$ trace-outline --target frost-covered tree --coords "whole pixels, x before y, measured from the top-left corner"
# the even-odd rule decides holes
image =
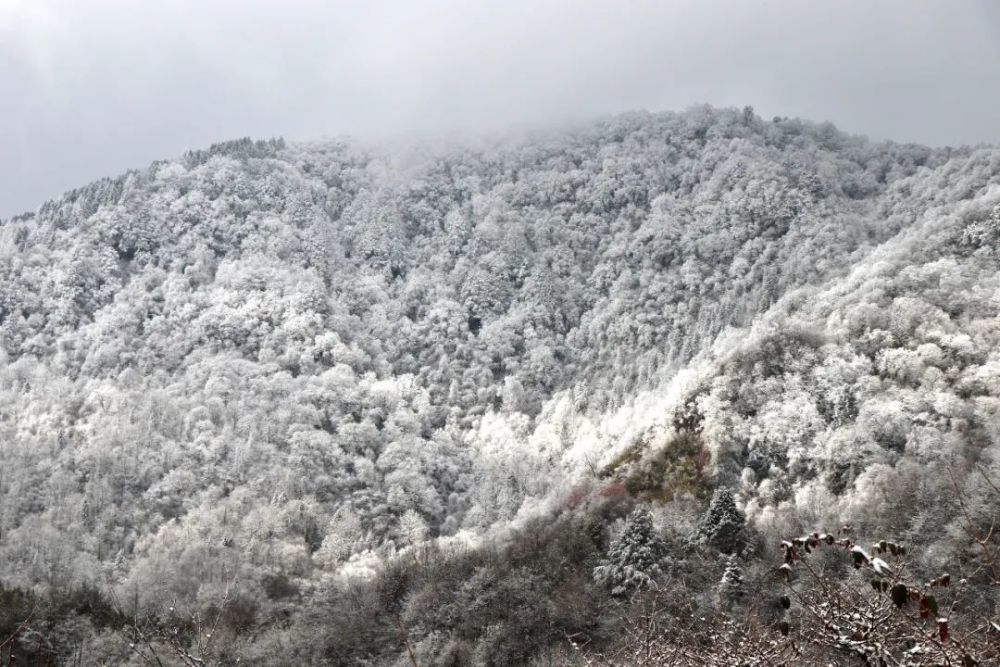
[[[400,518],[399,525],[399,532],[405,545],[413,545],[418,544],[426,539],[428,534],[428,529],[426,521],[416,512],[411,509],[405,512]]]
[[[668,554],[666,543],[653,527],[651,514],[647,508],[639,506],[626,518],[623,528],[611,543],[604,561],[594,568],[594,576],[597,581],[608,587],[614,596],[625,596],[635,591],[656,587],[656,581],[663,573],[662,569]]]
[[[747,529],[745,516],[736,505],[732,492],[728,489],[719,489],[714,493],[708,508],[698,527],[698,539],[726,554],[734,554],[743,548],[747,541]]]
[[[726,563],[726,567],[718,586],[718,591],[719,597],[724,603],[729,604],[743,598],[746,594],[743,568],[736,554],[730,554],[727,559]]]

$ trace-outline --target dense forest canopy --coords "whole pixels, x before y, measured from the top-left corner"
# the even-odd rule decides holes
[[[207,608],[235,590],[255,630],[248,640],[235,620],[225,654],[264,660],[269,651],[299,651],[296,660],[403,665],[409,648],[428,664],[448,646],[458,663],[502,664],[503,649],[482,649],[502,620],[447,633],[458,621],[425,621],[431,613],[412,581],[395,616],[414,627],[414,648],[376,637],[362,647],[336,636],[318,645],[289,639],[317,625],[338,595],[420,549],[507,549],[530,524],[597,535],[588,563],[604,556],[621,522],[575,524],[561,512],[581,494],[648,502],[656,516],[633,521],[667,531],[663,550],[688,548],[680,535],[718,488],[729,490],[748,531],[767,536],[847,523],[929,545],[936,559],[965,553],[954,538],[952,485],[980,505],[986,494],[977,466],[1000,478],[1000,150],[988,147],[945,149],[871,142],[822,124],[699,107],[680,114],[631,114],[576,128],[463,146],[393,149],[354,142],[234,141],[90,184],[0,226],[0,583],[41,598],[94,589],[132,617],[166,607]],[[524,565],[493,573],[462,564],[464,595],[519,596],[556,576]],[[112,655],[112,630],[79,610],[53,621],[46,637],[54,652],[98,646]]]

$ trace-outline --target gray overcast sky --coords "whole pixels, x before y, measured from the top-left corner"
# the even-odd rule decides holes
[[[630,109],[681,109],[701,101],[721,106],[754,105],[763,116],[784,115],[831,121],[846,130],[875,137],[935,144],[1000,143],[1000,3],[996,0],[606,0],[442,0],[328,2],[228,0],[0,0],[0,217],[27,210],[71,187],[221,140],[243,136],[303,139],[345,135],[380,137],[492,131],[515,125],[545,125]]]

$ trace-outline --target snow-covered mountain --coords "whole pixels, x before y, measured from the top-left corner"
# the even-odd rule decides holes
[[[764,537],[849,523],[950,552],[949,532],[952,488],[983,499],[981,469],[1000,471],[1000,148],[939,149],[867,141],[819,124],[699,107],[682,114],[631,114],[576,128],[459,146],[388,148],[351,142],[234,141],[83,187],[0,225],[0,581],[7,590],[49,601],[46,640],[53,649],[139,662],[131,617],[215,618],[219,644],[197,649],[223,663],[232,656],[274,664],[408,664],[411,649],[422,664],[522,664],[572,631],[601,636],[601,608],[590,572],[622,503],[649,502],[665,530],[680,533],[717,488],[730,489],[751,530]],[[429,553],[450,568],[445,584],[424,573]],[[91,591],[90,607],[58,606],[75,591]],[[546,608],[549,631],[516,626]],[[484,598],[502,600],[506,612],[476,617]],[[503,554],[504,567],[490,565],[483,554]]]

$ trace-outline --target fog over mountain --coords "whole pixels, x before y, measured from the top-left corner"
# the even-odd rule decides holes
[[[307,140],[347,134],[373,140],[506,131],[513,126],[553,126],[636,109],[682,109],[697,102],[729,107],[753,104],[762,116],[802,116],[876,138],[941,146],[1000,142],[996,110],[1000,103],[1000,4],[990,0],[928,1],[915,8],[911,0],[841,0],[833,4],[790,0],[670,0],[561,0],[472,3],[461,0],[300,0],[266,1],[0,0],[0,214],[3,218],[32,209],[55,194],[93,180],[229,138],[245,136]]]
[[[947,618],[927,656],[896,635],[879,644],[889,664],[989,664],[977,634],[949,641],[948,625],[986,628],[997,619],[996,552],[988,533],[998,511],[1000,470],[1000,149],[988,146],[953,149],[870,141],[823,123],[758,115],[751,109],[694,108],[682,113],[633,113],[555,130],[452,143],[250,140],[225,142],[78,188],[0,226],[0,641],[11,635],[19,660],[72,664],[578,665],[661,664],[776,664],[791,632],[802,664],[856,664],[868,633],[811,624],[780,580],[781,540],[818,532],[785,548],[785,565],[859,577],[846,599],[931,610],[923,589],[889,593],[907,566],[925,583],[947,569],[960,584],[961,604],[923,616]],[[648,617],[661,624],[644,646],[686,647],[675,661],[630,653]],[[843,563],[818,547],[836,539],[848,548]]]

